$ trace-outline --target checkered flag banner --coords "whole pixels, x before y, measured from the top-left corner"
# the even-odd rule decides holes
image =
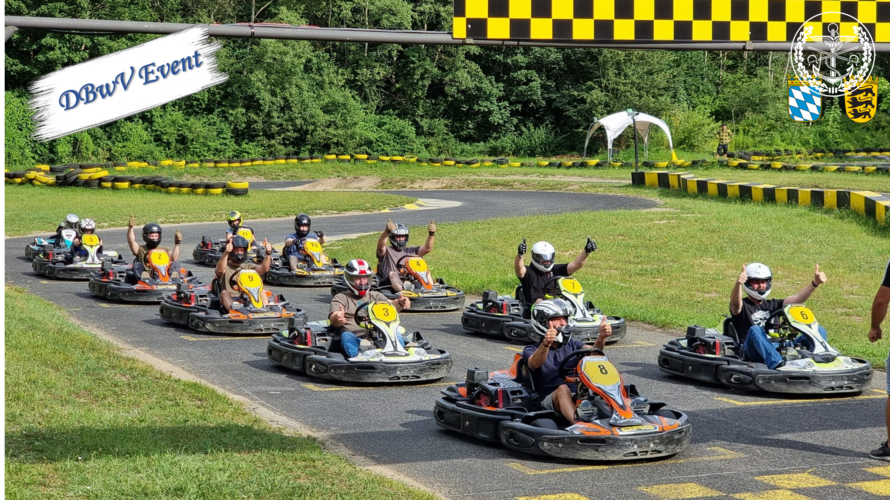
[[[788,80],[789,108],[789,114],[794,121],[805,122],[810,122],[818,120],[821,114],[822,109],[820,88],[809,86],[797,80]]]

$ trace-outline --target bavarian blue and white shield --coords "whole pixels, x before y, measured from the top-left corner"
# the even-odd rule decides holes
[[[811,86],[796,80],[788,80],[788,90],[789,114],[792,120],[800,122],[813,122],[820,118],[822,110],[822,99],[820,87],[816,86]]]

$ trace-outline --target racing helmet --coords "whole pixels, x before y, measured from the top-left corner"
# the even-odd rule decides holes
[[[95,222],[92,219],[86,218],[80,221],[80,229],[83,234],[91,234],[95,232],[96,226]]]
[[[228,213],[227,218],[228,225],[234,230],[232,231],[237,231],[240,227],[242,223],[242,216],[240,212],[236,211],[232,211]]]
[[[239,265],[243,264],[247,259],[247,250],[249,246],[247,239],[239,235],[237,235],[232,238],[233,251],[229,254],[229,259],[233,262]],[[244,251],[239,253],[234,250],[242,247]]]
[[[555,248],[552,245],[545,241],[539,241],[533,245],[531,250],[532,254],[532,265],[543,272],[550,272],[554,265]]]
[[[352,292],[360,297],[364,297],[370,289],[373,276],[373,272],[367,262],[361,259],[353,259],[346,264],[344,271],[345,279],[347,286]],[[367,278],[365,284],[361,285],[356,283],[357,279],[361,277]]]
[[[304,238],[308,235],[311,228],[311,219],[306,213],[302,213],[295,217],[294,222],[294,226],[297,237]],[[301,226],[306,226],[306,230],[302,230]]]
[[[401,250],[405,248],[408,242],[409,236],[409,232],[408,228],[404,224],[398,223],[395,230],[390,233],[389,238],[392,247],[398,250]]]
[[[156,248],[160,244],[162,237],[162,231],[161,226],[156,223],[152,222],[145,225],[142,230],[142,236],[147,248],[152,249]],[[148,236],[153,233],[158,233],[158,240],[153,240]]]
[[[570,306],[564,299],[553,299],[551,300],[544,300],[532,306],[532,322],[534,330],[542,336],[545,336],[550,327],[549,322],[553,318],[564,317],[568,320],[566,325],[557,329],[557,333],[556,342],[562,343],[571,339],[572,332],[575,322],[574,315]]]
[[[68,229],[77,229],[79,221],[80,221],[79,217],[75,214],[72,213],[67,215],[64,221],[63,225]]]
[[[742,287],[749,297],[758,300],[765,300],[769,295],[771,291],[771,285],[772,275],[769,267],[761,263],[750,263],[745,268],[745,272],[749,278]],[[766,280],[767,285],[765,291],[759,292],[753,289],[751,285],[751,279],[762,280]]]

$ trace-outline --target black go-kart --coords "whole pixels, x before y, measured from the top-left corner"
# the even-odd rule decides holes
[[[395,337],[405,331],[399,324],[398,313],[391,304],[383,302],[368,302],[360,306],[356,312],[356,318],[362,318],[359,323],[366,325],[372,343],[352,358],[347,358],[340,344],[340,335],[330,328],[328,321],[310,322],[304,327],[291,329],[272,335],[267,348],[268,357],[274,363],[315,378],[352,383],[387,384],[432,381],[440,379],[449,373],[452,365],[452,358],[448,352],[432,348],[427,340],[423,339],[418,331],[407,336],[408,343],[403,348]]]
[[[560,413],[541,408],[540,402],[544,395],[536,393],[529,369],[520,355],[516,355],[513,366],[508,370],[493,372],[475,369],[468,370],[466,382],[453,385],[442,391],[443,397],[437,400],[433,411],[437,426],[489,442],[500,442],[509,449],[534,455],[590,461],[627,461],[668,457],[683,451],[691,440],[691,425],[686,414],[665,408],[666,403],[652,402],[639,394],[634,385],[626,385],[618,371],[599,349],[583,349],[570,353],[559,366],[559,375],[577,383],[575,399],[578,403],[576,422],[568,422]]]
[[[302,262],[296,270],[290,270],[288,262],[284,259],[273,259],[272,266],[264,277],[265,281],[270,284],[305,287],[330,286],[341,280],[343,273],[343,266],[336,259],[332,259],[325,255],[322,245],[316,239],[306,239],[303,245],[303,250],[309,258],[308,262]]]
[[[463,328],[472,332],[503,337],[518,343],[533,343],[539,341],[541,337],[533,328],[530,318],[530,305],[525,304],[521,285],[516,290],[515,297],[497,295],[496,291],[486,290],[482,296],[482,300],[467,305],[462,314],[461,321]],[[626,323],[623,318],[606,315],[590,301],[585,301],[585,294],[580,282],[573,278],[553,276],[544,284],[545,298],[560,298],[567,301],[573,307],[575,324],[573,331],[573,338],[585,342],[594,342],[598,336],[600,327],[604,321],[608,321],[612,328],[612,334],[606,342],[612,344],[622,339],[626,334]]]
[[[226,238],[214,239],[212,236],[204,235],[193,251],[193,260],[201,264],[211,266],[215,266],[222,256],[226,246]],[[249,261],[259,264],[265,257],[265,252],[261,245],[256,241],[252,229],[245,227],[241,227],[236,234],[245,238],[250,243],[247,252]],[[273,265],[281,266],[281,255],[274,248],[271,255]]]
[[[110,300],[126,302],[147,303],[159,303],[168,295],[175,291],[180,284],[187,284],[190,290],[202,290],[206,292],[210,290],[210,286],[200,283],[191,272],[171,261],[166,251],[157,249],[149,250],[147,260],[149,265],[138,277],[134,271],[132,265],[117,266],[110,262],[104,262],[99,270],[93,273],[89,282],[89,291],[95,295]]]
[[[125,265],[124,259],[115,251],[109,251],[99,252],[101,247],[99,238],[94,234],[86,234],[81,237],[81,248],[87,255],[73,255],[70,247],[59,251],[51,244],[44,245],[41,251],[32,261],[32,268],[34,272],[53,279],[70,280],[89,280],[91,275],[107,263],[114,265]]]
[[[305,322],[305,311],[298,308],[291,308],[290,303],[281,295],[274,295],[271,291],[264,289],[261,277],[253,270],[242,270],[237,274],[235,279],[243,296],[235,298],[232,309],[227,312],[223,310],[219,298],[219,282],[214,280],[210,291],[191,289],[187,283],[178,284],[176,293],[164,298],[160,305],[160,316],[166,321],[188,327],[193,330],[207,333],[248,335],[253,334],[270,334],[286,330],[294,326],[302,326]],[[262,294],[267,297],[268,305],[264,307],[262,303]]]
[[[51,245],[58,251],[70,249],[77,234],[76,230],[70,229],[64,229],[59,234],[50,236],[46,238],[37,237],[30,243],[26,246],[25,255],[28,260],[32,260],[43,252],[44,246]]]
[[[818,330],[818,323],[813,313],[802,304],[787,304],[784,308],[773,313],[766,322],[768,335],[775,339],[776,345],[783,357],[784,366],[769,370],[766,364],[746,360],[741,356],[739,338],[729,318],[723,322],[723,333],[696,325],[688,327],[686,337],[672,340],[663,346],[658,355],[658,367],[664,373],[688,378],[701,382],[745,390],[787,394],[858,394],[868,386],[873,374],[872,366],[866,360],[842,355],[824,340]],[[809,339],[812,350],[795,340],[802,336]]]
[[[403,256],[397,263],[397,268],[404,271],[403,280],[407,282],[402,291],[397,293],[390,286],[380,287],[379,278],[376,274],[371,282],[371,290],[379,291],[391,299],[401,296],[408,297],[411,301],[410,312],[440,312],[457,310],[464,306],[465,300],[465,293],[457,288],[448,285],[440,278],[434,279],[425,260],[421,256]],[[331,294],[336,295],[348,291],[345,278],[341,278],[331,286]]]

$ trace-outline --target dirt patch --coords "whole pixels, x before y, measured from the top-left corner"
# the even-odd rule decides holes
[[[289,190],[302,191],[300,190],[311,191],[338,190],[353,190],[362,191],[377,188],[381,181],[380,177],[348,177],[344,178],[333,178],[325,179],[287,189]]]

